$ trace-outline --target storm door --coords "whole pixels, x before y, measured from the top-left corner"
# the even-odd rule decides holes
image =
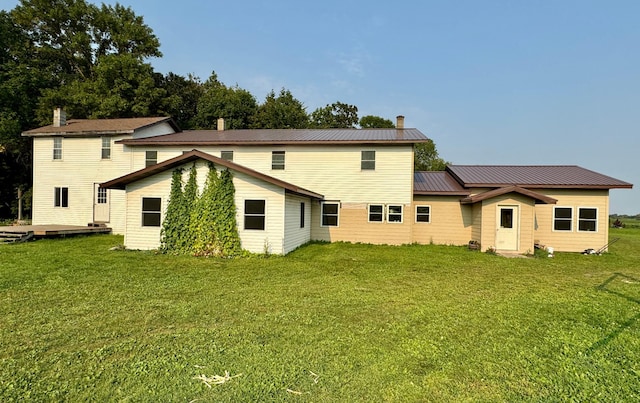
[[[499,205],[497,213],[496,249],[501,250],[518,250],[519,223],[518,206],[507,206]]]

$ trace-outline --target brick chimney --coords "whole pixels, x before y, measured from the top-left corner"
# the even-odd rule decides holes
[[[59,107],[53,110],[53,127],[61,127],[66,125],[66,114],[62,108]]]
[[[400,115],[399,115],[395,118],[397,119],[396,128],[399,129],[404,129],[404,116]]]
[[[220,131],[224,131],[225,129],[225,123],[224,118],[218,118],[217,123],[217,130]]]

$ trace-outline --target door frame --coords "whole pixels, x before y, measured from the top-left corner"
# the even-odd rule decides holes
[[[521,206],[517,204],[498,204],[496,208],[496,237],[495,241],[497,250],[514,251],[519,250],[520,236],[520,220]],[[512,228],[502,227],[502,213],[503,209],[509,209],[513,211],[511,220]],[[506,242],[506,247],[503,247]],[[500,245],[501,241],[503,246]]]
[[[99,203],[98,197],[99,195],[99,183],[93,183],[93,223],[106,223],[110,222],[110,213],[111,197],[109,189],[105,189],[106,193],[106,203]],[[100,216],[99,208],[106,209],[106,213],[102,213],[105,215]]]

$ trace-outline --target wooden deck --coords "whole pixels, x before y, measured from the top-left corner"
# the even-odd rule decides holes
[[[50,224],[52,225],[28,225],[6,226],[0,226],[0,243],[5,242],[19,242],[28,240],[32,238],[60,237],[84,234],[111,233],[112,229],[105,226],[82,226],[60,225]]]

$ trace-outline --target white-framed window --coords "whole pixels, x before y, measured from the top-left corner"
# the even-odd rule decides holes
[[[233,151],[221,151],[221,159],[227,160],[229,161],[233,161],[234,153]]]
[[[152,166],[157,164],[157,151],[145,151],[145,167],[147,167]]]
[[[62,138],[60,137],[54,137],[53,142],[53,157],[51,157],[55,160],[61,160],[62,158]]]
[[[402,223],[403,219],[403,206],[401,205],[388,205],[387,208],[387,222],[392,223]]]
[[[361,170],[375,170],[375,168],[376,152],[372,150],[368,150],[364,151],[361,151]]]
[[[427,205],[417,205],[416,208],[416,223],[430,223],[431,209],[431,207]]]
[[[573,209],[572,207],[554,207],[553,230],[556,231],[572,231]]]
[[[244,230],[265,230],[265,217],[266,219],[265,211],[265,207],[266,203],[265,200],[245,200],[244,205]]]
[[[161,223],[161,198],[155,197],[142,197],[142,227],[160,227]]]
[[[384,220],[384,205],[380,204],[370,204],[368,207],[368,222],[383,222]]]
[[[54,190],[54,207],[68,207],[68,188],[66,187],[55,187]]]
[[[108,202],[108,189],[99,187],[97,190],[97,204],[107,204]]]
[[[272,154],[272,170],[284,170],[285,168],[285,151],[273,151]]]
[[[321,205],[321,226],[339,226],[339,203],[331,202],[323,202]]]
[[[578,231],[583,232],[597,232],[598,228],[597,224],[598,212],[598,208],[586,207],[578,207]]]
[[[110,159],[111,157],[111,138],[109,137],[101,137],[101,144],[102,142],[101,151],[101,159]]]

